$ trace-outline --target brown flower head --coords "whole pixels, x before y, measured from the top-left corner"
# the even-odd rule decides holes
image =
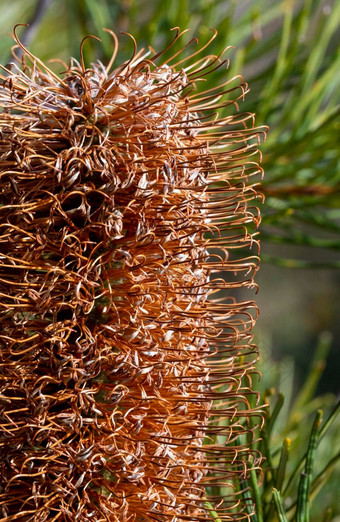
[[[201,55],[206,45],[189,56],[135,51],[131,59],[111,71],[118,45],[114,33],[115,51],[107,69],[99,62],[89,68],[73,59],[60,78],[22,46],[24,57],[1,74],[0,97],[0,322],[0,520],[50,521],[211,521],[208,497],[223,521],[248,518],[236,480],[246,477],[248,466],[258,466],[260,458],[246,441],[261,419],[261,407],[249,407],[257,351],[250,334],[255,318],[253,302],[236,300],[235,288],[254,287],[253,277],[258,267],[258,256],[248,251],[258,243],[248,225],[259,223],[257,208],[248,205],[256,196],[255,186],[261,171],[254,158],[261,129],[254,128],[253,114],[231,114],[248,89],[240,76],[204,91],[204,79],[226,63],[221,57]],[[181,35],[178,29],[166,53]]]

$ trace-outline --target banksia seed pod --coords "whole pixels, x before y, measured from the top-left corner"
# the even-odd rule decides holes
[[[0,89],[0,242],[1,342],[0,363],[0,520],[55,521],[211,521],[209,499],[222,521],[248,518],[237,482],[247,476],[248,466],[258,466],[260,458],[246,441],[261,421],[261,407],[250,408],[249,400],[257,352],[250,333],[256,316],[252,301],[236,301],[235,288],[254,287],[253,277],[258,267],[258,257],[249,250],[257,244],[247,224],[259,224],[258,209],[249,206],[261,170],[254,159],[261,130],[254,127],[252,114],[217,113],[224,108],[236,106],[248,88],[240,77],[204,92],[202,79],[226,63],[219,57],[201,54],[207,46],[182,59],[178,52],[166,60],[159,54],[134,51],[133,58],[110,71],[118,48],[114,33],[115,51],[107,69],[100,62],[87,69],[74,59],[60,78],[22,46],[23,58],[3,71]],[[174,39],[169,48],[182,34],[177,30]],[[248,247],[249,254],[235,253]],[[215,495],[217,485],[222,497]]]

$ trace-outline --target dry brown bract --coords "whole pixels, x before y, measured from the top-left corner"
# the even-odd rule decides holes
[[[225,63],[220,57],[199,55],[206,46],[184,59],[178,53],[156,66],[164,54],[135,52],[131,60],[112,70],[96,63],[89,69],[73,60],[61,79],[25,49],[22,63],[3,70],[0,89],[0,239],[1,345],[0,368],[0,521],[198,521],[211,520],[207,494],[224,521],[247,518],[240,494],[229,483],[245,476],[253,453],[242,436],[261,420],[261,408],[248,406],[257,352],[250,339],[255,313],[252,301],[237,301],[233,295],[238,287],[254,287],[253,278],[259,259],[248,250],[257,245],[248,226],[259,222],[257,210],[248,206],[255,196],[255,182],[261,172],[254,158],[261,129],[253,128],[253,114],[231,114],[248,87],[239,76],[218,87],[199,92],[207,75]],[[215,484],[225,496],[223,502],[213,496]],[[246,258],[238,249],[248,248]]]

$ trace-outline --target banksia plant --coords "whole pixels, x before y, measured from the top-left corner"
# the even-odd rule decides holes
[[[249,518],[249,505],[242,485],[251,470],[259,470],[261,456],[251,447],[263,416],[252,383],[258,353],[250,334],[257,314],[252,300],[237,300],[239,287],[255,288],[254,275],[258,267],[258,244],[254,235],[260,218],[254,201],[261,170],[256,162],[258,141],[263,129],[254,128],[253,114],[239,114],[237,103],[248,89],[240,76],[214,88],[204,89],[205,78],[228,62],[220,56],[205,55],[206,44],[190,54],[170,50],[182,35],[176,28],[172,43],[162,53],[134,51],[132,58],[111,71],[117,52],[117,39],[113,33],[114,53],[107,67],[98,62],[89,68],[73,59],[58,76],[17,41],[13,54],[17,61],[2,69],[0,93],[2,111],[0,115],[0,290],[1,294],[0,449],[0,520],[55,521],[171,521],[238,520]]]

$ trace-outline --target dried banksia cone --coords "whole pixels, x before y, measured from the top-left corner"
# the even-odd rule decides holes
[[[0,115],[0,290],[1,294],[0,367],[0,521],[210,521],[212,505],[222,521],[249,518],[242,500],[242,482],[251,466],[259,467],[260,458],[248,443],[261,421],[261,406],[251,407],[252,379],[257,353],[250,334],[256,315],[252,301],[237,301],[235,289],[254,286],[253,277],[258,265],[253,234],[259,220],[257,208],[248,205],[256,196],[255,186],[261,172],[256,162],[257,144],[262,130],[254,128],[253,114],[231,114],[248,88],[240,77],[204,91],[204,78],[226,62],[199,49],[190,56],[136,52],[130,60],[111,71],[117,48],[107,69],[100,62],[86,69],[83,60],[63,66],[66,71],[58,77],[16,39],[24,54],[20,62],[2,70],[0,93],[2,111]],[[173,43],[182,35],[177,30]]]

